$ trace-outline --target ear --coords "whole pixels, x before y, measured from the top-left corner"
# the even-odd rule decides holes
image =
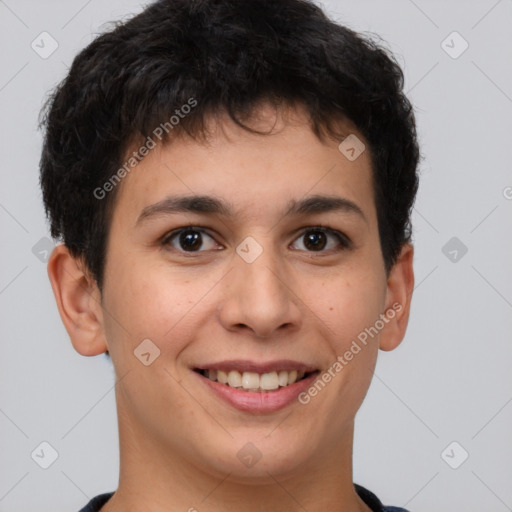
[[[401,342],[405,334],[408,322],[411,302],[414,285],[413,258],[414,250],[413,246],[408,243],[403,246],[395,264],[390,271],[387,282],[386,303],[386,315],[389,320],[381,333],[379,344],[380,350],[389,351],[395,349]]]
[[[108,348],[104,334],[103,325],[103,312],[101,304],[101,296],[96,282],[85,269],[85,265],[78,261],[70,254],[69,250],[64,244],[55,246],[48,261],[48,274],[61,318],[75,350],[83,356],[94,356],[105,352]]]

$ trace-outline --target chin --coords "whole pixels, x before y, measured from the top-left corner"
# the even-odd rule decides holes
[[[218,455],[216,459],[211,461],[211,467],[215,473],[223,478],[229,473],[229,481],[250,485],[275,484],[275,478],[282,480],[292,476],[299,470],[303,471],[309,455],[304,451],[304,446],[308,445],[308,450],[311,450],[311,440],[302,442],[291,443],[284,438],[275,434],[275,438],[265,437],[268,433],[268,429],[264,435],[254,436],[254,442],[248,441],[252,436],[243,436],[243,440],[232,439],[229,443]],[[203,463],[207,457],[203,456]],[[238,446],[234,451],[233,446]]]

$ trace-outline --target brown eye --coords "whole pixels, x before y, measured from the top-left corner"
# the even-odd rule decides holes
[[[304,244],[307,249],[314,250],[322,250],[326,246],[327,242],[327,238],[325,233],[318,231],[310,231],[303,236]]]
[[[166,246],[170,246],[175,249],[182,252],[203,252],[200,250],[206,246],[206,250],[213,248],[216,244],[212,237],[207,234],[204,230],[190,227],[177,230],[173,232],[162,241],[162,244]]]
[[[329,250],[342,250],[350,247],[350,241],[345,235],[333,229],[322,227],[313,227],[303,231],[297,240],[301,241],[303,247],[299,247],[300,250],[305,250],[309,252],[325,252]]]
[[[185,231],[180,233],[178,238],[179,244],[182,249],[195,251],[201,248],[202,244],[202,234],[198,232],[190,231]]]

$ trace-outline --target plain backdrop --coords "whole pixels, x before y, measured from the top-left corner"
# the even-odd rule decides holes
[[[379,34],[396,55],[404,70],[408,94],[416,110],[422,154],[421,184],[413,216],[416,284],[407,336],[395,352],[380,352],[373,383],[357,416],[354,452],[354,481],[374,491],[383,502],[421,512],[457,510],[467,512],[512,510],[512,165],[512,0],[446,1],[406,0],[326,0],[322,5],[337,20],[357,30]],[[105,22],[127,17],[143,8],[137,0],[72,0],[68,1],[0,0],[0,97],[1,151],[0,220],[1,232],[0,303],[1,340],[0,379],[0,512],[29,512],[77,511],[94,495],[117,489],[119,465],[113,366],[104,356],[84,358],[75,352],[62,325],[46,273],[45,251],[51,248],[38,183],[41,136],[37,129],[37,116],[48,91],[64,77],[74,56],[100,32]],[[42,449],[59,457],[45,470],[36,456]],[[59,44],[49,57],[32,49],[43,37],[46,51]]]

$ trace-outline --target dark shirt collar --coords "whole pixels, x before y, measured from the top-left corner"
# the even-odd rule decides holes
[[[383,506],[381,502],[374,493],[357,484],[354,484],[355,489],[360,498],[363,500],[365,504],[369,506],[372,512],[383,512]],[[110,492],[104,493],[92,498],[88,504],[78,512],[99,512],[102,506],[104,506],[106,503],[114,493],[114,491]]]

